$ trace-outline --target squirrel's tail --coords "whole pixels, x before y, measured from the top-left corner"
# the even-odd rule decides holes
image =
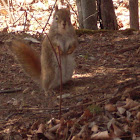
[[[31,76],[32,79],[38,82],[40,82],[41,70],[41,65],[40,58],[34,50],[29,47],[29,46],[25,44],[20,41],[16,40],[15,39],[12,43],[12,47],[11,45],[12,49],[11,47],[13,53],[15,54],[19,62],[23,68],[26,73],[30,76]]]

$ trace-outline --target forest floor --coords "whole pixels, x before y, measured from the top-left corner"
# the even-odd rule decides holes
[[[140,138],[140,31],[124,30],[126,31],[105,31],[107,32],[100,31],[93,34],[87,34],[79,35],[78,39],[79,41],[79,46],[77,49],[75,54],[76,58],[76,68],[71,81],[65,85],[63,85],[63,90],[61,115],[61,119],[59,119],[60,112],[59,107],[59,100],[60,90],[56,88],[54,98],[53,107],[46,107],[49,101],[37,84],[32,81],[23,71],[18,63],[14,58],[8,47],[5,44],[6,41],[11,39],[11,34],[5,33],[0,33],[0,113],[0,138],[5,140],[10,139],[20,140],[21,139],[36,139],[73,140],[107,139],[119,138],[122,139],[136,139]],[[40,53],[41,43],[28,42],[38,53]],[[25,39],[30,37],[30,35],[24,34],[15,34],[15,36]],[[41,42],[43,38],[32,36]]]

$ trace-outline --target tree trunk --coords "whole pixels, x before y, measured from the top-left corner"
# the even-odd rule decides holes
[[[84,28],[83,23],[83,14],[81,4],[81,0],[76,0],[76,3],[78,12],[78,16],[79,28]]]
[[[112,0],[101,0],[101,16],[104,29],[114,30],[118,30],[118,26],[115,13],[113,4]]]
[[[130,28],[137,29],[139,30],[139,20],[138,7],[138,0],[129,0],[129,4],[130,18]]]
[[[81,5],[83,17],[83,25],[85,29],[90,29],[97,30],[97,17],[96,4],[96,0],[81,0]]]

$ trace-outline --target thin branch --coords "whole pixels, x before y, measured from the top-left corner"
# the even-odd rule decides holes
[[[59,113],[59,120],[61,117],[62,112],[61,114],[62,101],[62,71],[61,60],[60,47],[58,46],[59,55],[60,69],[60,98],[59,102],[60,100],[59,105],[59,110],[60,108]]]
[[[78,14],[77,13],[73,8],[68,0],[66,0],[66,1],[72,10],[76,15],[78,18]]]
[[[41,28],[43,28],[41,24],[39,22],[34,16],[29,13],[31,12],[27,13],[33,18],[34,18],[37,23],[38,23]]]
[[[21,15],[13,24],[13,25],[20,20],[25,13],[25,12],[22,14]]]
[[[82,21],[84,22],[91,17],[96,15],[98,12],[95,12],[95,13],[89,16]]]
[[[27,11],[25,11],[25,17],[24,28],[24,32],[26,27],[27,21]]]
[[[113,51],[113,53],[118,53],[116,54],[121,53],[125,53],[125,52],[137,49],[140,47],[140,43],[139,45],[128,47],[122,49],[117,51]]]
[[[43,33],[48,23],[53,12],[55,5],[56,7],[57,0],[56,0],[54,4],[50,14],[48,19],[42,31],[42,33]]]
[[[4,90],[0,90],[0,93],[13,93],[18,92],[23,90],[20,88],[18,89],[14,89]]]
[[[59,111],[59,118],[61,118],[61,113],[62,99],[62,73],[61,62],[60,49],[58,45],[59,56],[59,60],[56,52],[56,51],[47,33],[46,34],[46,35],[48,39],[54,53],[59,67],[60,73],[60,98]]]

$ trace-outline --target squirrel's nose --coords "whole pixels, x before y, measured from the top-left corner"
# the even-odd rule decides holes
[[[64,21],[63,24],[64,28],[66,25],[66,21]]]

